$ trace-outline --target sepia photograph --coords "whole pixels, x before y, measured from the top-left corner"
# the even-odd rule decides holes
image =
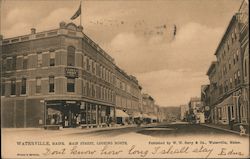
[[[250,158],[249,135],[250,110],[249,103],[249,0],[244,0],[0,0],[0,52],[1,136],[1,159],[22,158],[155,158]]]

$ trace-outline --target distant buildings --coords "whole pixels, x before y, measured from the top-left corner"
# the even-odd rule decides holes
[[[180,120],[185,121],[187,120],[186,117],[189,112],[189,109],[188,105],[180,105]]]

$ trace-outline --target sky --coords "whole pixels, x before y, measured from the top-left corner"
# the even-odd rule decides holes
[[[82,14],[81,18],[85,33],[115,59],[115,63],[129,74],[136,76],[145,93],[150,94],[155,100],[157,105],[166,106],[178,106],[182,104],[187,104],[190,98],[201,94],[201,85],[209,83],[206,73],[211,62],[216,59],[214,53],[220,41],[233,14],[238,11],[242,0],[125,0],[82,0]],[[36,28],[38,32],[58,28],[61,21],[70,22],[80,25],[80,17],[72,21],[70,19],[79,6],[81,0],[1,0],[1,27],[0,31],[4,38],[14,37],[20,35],[29,34],[32,27]]]

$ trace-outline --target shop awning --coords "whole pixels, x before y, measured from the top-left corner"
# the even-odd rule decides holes
[[[123,111],[119,109],[115,109],[116,117],[129,117],[129,115]]]
[[[150,118],[154,120],[157,120],[157,117],[154,115],[150,115]]]
[[[151,117],[147,114],[142,114],[142,117],[145,118],[149,118]]]
[[[134,118],[139,118],[143,117],[141,113],[137,112],[133,112],[132,115]]]
[[[216,106],[219,107],[217,108],[229,105],[233,105],[233,98],[231,94],[230,96],[225,99],[220,103]]]

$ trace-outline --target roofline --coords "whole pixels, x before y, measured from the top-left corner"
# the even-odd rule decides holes
[[[232,17],[223,35],[218,45],[214,54],[215,55],[217,55],[218,52],[222,45],[222,44],[225,40],[228,33],[231,28],[231,26],[235,23],[233,22],[237,21],[237,14],[239,13],[235,13]]]

